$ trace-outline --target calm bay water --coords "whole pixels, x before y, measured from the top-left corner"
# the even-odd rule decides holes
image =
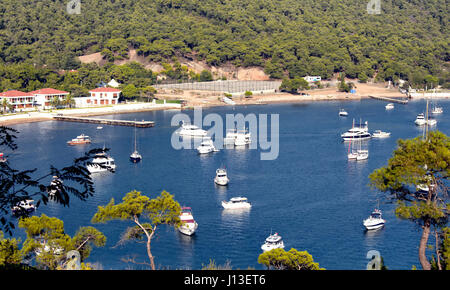
[[[368,175],[375,169],[386,165],[399,138],[411,138],[422,135],[422,130],[414,124],[416,115],[425,110],[426,101],[418,100],[405,105],[396,104],[394,110],[386,111],[384,101],[362,100],[250,106],[222,107],[203,109],[203,115],[210,113],[224,114],[279,114],[280,150],[278,158],[272,161],[260,161],[260,149],[226,149],[208,156],[199,156],[195,150],[174,150],[169,139],[176,128],[170,126],[171,117],[179,111],[161,111],[104,116],[104,118],[155,120],[155,128],[138,129],[138,149],[144,160],[137,164],[130,163],[129,156],[133,149],[134,128],[106,126],[101,130],[96,130],[97,125],[53,121],[15,125],[11,127],[20,131],[18,141],[19,149],[9,155],[10,161],[19,169],[37,168],[46,171],[51,164],[57,167],[65,166],[90,148],[107,146],[117,165],[117,172],[94,176],[96,194],[83,203],[72,196],[70,208],[50,203],[37,209],[36,215],[44,214],[62,219],[67,233],[73,236],[80,226],[95,226],[107,236],[107,245],[102,248],[94,248],[87,262],[100,264],[103,269],[136,269],[140,267],[121,261],[130,258],[138,262],[148,262],[144,244],[132,243],[117,245],[123,231],[133,223],[118,221],[94,225],[89,222],[100,204],[105,206],[113,197],[118,204],[127,192],[135,189],[152,197],[165,190],[171,193],[182,206],[190,206],[199,225],[198,231],[190,238],[169,227],[161,225],[151,246],[157,267],[173,269],[199,269],[213,258],[218,265],[229,261],[233,269],[263,268],[257,261],[262,243],[271,232],[278,232],[285,241],[285,249],[307,250],[325,269],[365,269],[367,263],[366,252],[378,249],[389,269],[411,269],[412,265],[420,266],[417,256],[420,231],[413,223],[397,219],[393,211],[395,206],[381,201],[380,207],[387,222],[386,227],[375,232],[365,232],[361,221],[366,218],[377,204],[377,199],[382,195],[368,187]],[[368,121],[370,133],[377,129],[391,132],[391,137],[384,139],[373,139],[364,143],[370,150],[369,160],[358,162],[347,160],[348,143],[341,142],[340,134],[351,127],[353,118]],[[251,211],[231,213],[222,209],[220,202],[235,196],[246,196],[253,205]],[[450,124],[447,115],[450,111],[450,100],[440,100],[438,104],[444,107],[444,114],[437,116],[437,128],[449,136]],[[226,189],[214,185],[215,170],[222,165],[226,166],[231,181]],[[82,133],[92,136],[93,144],[86,146],[67,146],[65,142]],[[339,108],[346,108],[349,117],[338,117]],[[17,229],[15,235],[25,238],[21,230]],[[193,116],[193,111],[182,112]]]

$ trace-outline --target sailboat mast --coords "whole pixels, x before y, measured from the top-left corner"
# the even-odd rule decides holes
[[[136,137],[137,139],[136,134],[136,124],[135,122],[135,126],[134,130],[135,128],[134,132],[135,130],[134,134],[135,132],[134,137],[135,140],[134,141],[134,151],[137,151],[137,147],[136,142],[137,144],[137,140]]]

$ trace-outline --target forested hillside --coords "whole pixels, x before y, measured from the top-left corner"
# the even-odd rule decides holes
[[[381,14],[368,14],[366,9],[368,1],[342,0],[104,0],[81,0],[81,14],[69,14],[66,10],[67,0],[1,0],[0,5],[0,62],[4,62],[3,71],[11,64],[23,63],[48,69],[77,69],[81,65],[75,57],[99,51],[109,61],[126,57],[129,48],[134,48],[141,55],[152,61],[166,61],[178,56],[205,61],[209,64],[218,66],[225,63],[231,63],[238,66],[262,66],[272,78],[282,78],[286,75],[292,78],[308,75],[319,75],[328,79],[334,72],[345,72],[346,76],[363,80],[376,76],[378,80],[414,79],[418,83],[428,75],[438,77],[441,84],[448,82],[448,73],[445,69],[445,63],[449,61],[448,0],[381,0]]]

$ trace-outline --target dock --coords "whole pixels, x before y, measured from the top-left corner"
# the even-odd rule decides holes
[[[407,104],[409,100],[405,99],[392,98],[377,96],[373,96],[369,95],[370,98],[376,99],[389,102],[403,104]]]
[[[77,122],[84,123],[101,124],[105,125],[128,126],[133,127],[144,128],[153,127],[155,123],[152,121],[143,121],[145,120],[139,121],[121,120],[107,119],[97,118],[81,117],[59,116],[52,117],[56,120],[60,121]]]

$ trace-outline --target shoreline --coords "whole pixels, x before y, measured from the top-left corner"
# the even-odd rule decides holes
[[[232,106],[221,101],[216,97],[215,99],[203,100],[200,103],[193,100],[187,100],[187,104],[183,107],[179,104],[168,104],[136,103],[122,104],[105,107],[97,107],[74,109],[68,109],[56,110],[53,112],[35,112],[23,113],[18,115],[4,116],[0,116],[0,126],[7,126],[35,122],[52,121],[54,116],[60,114],[77,117],[82,117],[110,115],[154,111],[161,110],[179,110],[192,109],[196,107],[208,108],[213,107],[228,106]],[[369,96],[354,94],[315,95],[296,95],[285,93],[262,95],[255,95],[251,98],[237,98],[235,106],[256,105],[279,104],[324,101],[355,101],[363,99],[369,99]],[[393,98],[401,98],[405,95],[399,95],[397,96],[389,96]]]

